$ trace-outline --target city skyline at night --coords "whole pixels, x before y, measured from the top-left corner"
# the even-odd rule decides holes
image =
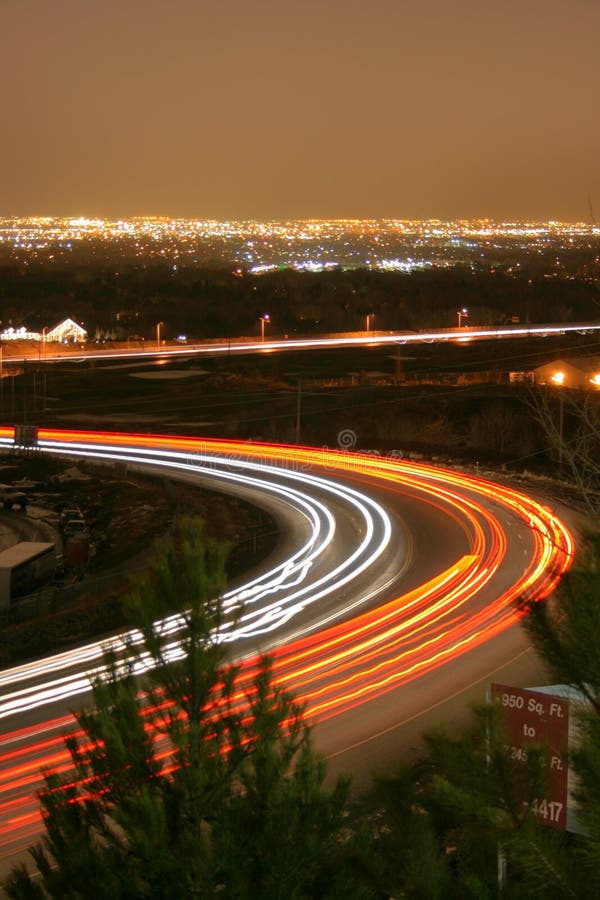
[[[497,265],[517,276],[521,267],[534,261],[545,266],[549,274],[568,276],[575,266],[583,280],[596,279],[600,261],[600,227],[581,223],[541,222],[494,222],[490,220],[465,220],[452,222],[437,220],[351,220],[227,221],[156,217],[143,217],[118,219],[41,217],[0,218],[0,260],[32,264],[66,264],[70,261],[97,263],[114,259],[141,266],[158,262],[169,264],[175,273],[181,267],[212,266],[238,266],[240,275],[246,272],[258,275],[283,267],[310,272],[339,268],[343,269],[362,268],[409,273],[423,268],[465,266],[476,272]]]

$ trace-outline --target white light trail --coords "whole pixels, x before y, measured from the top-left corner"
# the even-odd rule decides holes
[[[569,324],[545,324],[526,326],[494,327],[473,327],[457,329],[440,329],[428,332],[393,332],[339,337],[331,336],[319,338],[298,338],[260,341],[239,339],[190,344],[183,348],[164,347],[159,350],[148,350],[130,349],[126,351],[112,350],[85,352],[80,355],[69,352],[47,355],[35,360],[41,363],[64,362],[82,362],[87,360],[144,358],[149,360],[158,357],[190,357],[198,355],[226,355],[274,351],[322,349],[341,347],[368,347],[454,341],[535,337],[576,333],[595,333],[600,330],[600,323],[573,323]],[[4,365],[9,365],[14,361],[8,357]],[[15,363],[23,361],[20,357],[14,359]]]
[[[250,460],[228,458],[213,454],[195,453],[192,463],[188,453],[114,446],[104,451],[94,444],[39,441],[39,448],[47,452],[76,457],[126,462],[134,465],[159,467],[204,479],[208,477],[277,495],[309,528],[309,538],[286,559],[242,586],[223,595],[227,611],[234,611],[242,607],[244,611],[234,627],[230,619],[214,639],[226,642],[254,639],[272,633],[310,606],[356,579],[378,559],[388,546],[392,531],[390,519],[383,507],[371,498],[346,485],[305,472],[300,473]],[[29,710],[58,699],[67,699],[90,690],[90,680],[102,670],[101,661],[109,643],[118,654],[126,653],[131,644],[138,645],[142,639],[140,632],[133,631],[109,641],[93,642],[82,647],[0,672],[0,690],[15,685],[19,688],[0,697],[0,720],[18,711]],[[336,519],[330,508],[314,496],[315,491],[328,497],[353,517],[357,534],[363,536],[339,564],[307,583],[307,577],[328,549],[335,535]],[[175,614],[159,624],[162,633],[176,635],[184,625],[182,617]],[[48,675],[78,668],[70,674],[49,680]],[[341,603],[335,617],[346,615],[348,610]],[[91,675],[82,677],[81,666],[92,667]],[[367,590],[364,603],[373,595]],[[171,652],[178,653],[176,641]]]

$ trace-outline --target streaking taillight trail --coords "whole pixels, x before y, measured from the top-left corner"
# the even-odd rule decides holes
[[[515,602],[522,594],[542,599],[548,595],[571,563],[575,547],[569,530],[550,510],[532,498],[505,485],[447,469],[366,454],[242,441],[38,428],[36,451],[99,461],[122,461],[158,473],[167,469],[171,477],[212,479],[231,492],[242,488],[271,495],[294,515],[302,540],[294,550],[247,583],[227,592],[223,601],[228,611],[244,607],[239,623],[226,625],[216,638],[228,642],[242,664],[239,702],[244,703],[244,689],[257,669],[257,647],[271,652],[276,681],[305,701],[310,719],[315,722],[358,711],[361,706],[447,664],[513,626],[518,618]],[[89,675],[101,671],[104,640],[0,672],[0,716],[8,729],[0,740],[0,840],[7,854],[26,844],[40,829],[35,791],[40,785],[39,768],[50,765],[64,772],[69,763],[60,734],[73,719],[60,713],[60,705],[78,706],[78,697],[89,690]],[[411,585],[410,522],[404,528],[402,512],[408,496],[453,533],[462,549],[455,558],[439,565],[441,547],[432,545],[427,578]],[[179,656],[180,617],[174,616],[160,625],[169,637],[172,658]],[[12,447],[16,441],[13,428],[0,428],[0,446]],[[121,652],[125,642],[117,636],[113,645]],[[515,550],[514,531],[519,531],[518,555]]]

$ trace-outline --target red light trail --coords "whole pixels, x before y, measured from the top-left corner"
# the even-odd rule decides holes
[[[294,569],[294,581],[282,594],[302,594],[301,601],[284,614],[280,630],[267,633],[275,680],[305,703],[310,720],[317,723],[350,713],[356,715],[362,706],[435,670],[489,641],[519,621],[515,602],[523,593],[541,600],[549,595],[572,561],[575,546],[567,527],[548,509],[530,497],[501,484],[446,469],[368,455],[310,448],[234,441],[44,429],[37,430],[39,450],[67,455],[139,460],[153,466],[194,466],[198,460],[224,460],[239,475],[239,466],[286,484],[312,477],[319,490],[335,490],[335,502],[357,503],[366,511],[361,529],[368,535],[354,554],[365,564],[353,581],[338,559],[331,563],[344,593],[351,595],[340,611],[309,604],[311,590],[318,599],[337,586],[335,579],[326,590],[316,556]],[[6,857],[27,845],[41,828],[35,790],[41,786],[40,768],[50,766],[64,772],[70,764],[61,735],[72,719],[52,707],[71,676],[58,678],[48,700],[43,700],[47,676],[40,664],[35,688],[43,698],[35,708],[20,700],[19,685],[29,677],[26,665],[0,674],[0,703],[16,698],[6,714],[9,729],[0,740],[0,845]],[[396,579],[379,571],[391,565],[391,551],[400,535],[395,525],[389,530],[387,517],[378,513],[381,503],[392,511],[409,497],[415,500],[456,534],[463,551],[440,567],[437,558],[440,548],[432,545],[428,577],[411,584],[396,572]],[[240,701],[257,668],[256,639],[253,644],[234,644],[242,660]],[[44,662],[52,673],[74,663],[74,650]],[[77,663],[77,691],[92,664],[84,654]],[[13,429],[1,428],[0,443],[9,447],[14,439]],[[31,711],[19,721],[19,703]],[[378,498],[367,510],[366,498],[371,493]],[[364,581],[382,586],[369,593]],[[34,685],[22,697],[33,697]],[[338,494],[346,484],[349,495]]]

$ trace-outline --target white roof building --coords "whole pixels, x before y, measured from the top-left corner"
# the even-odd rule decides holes
[[[46,332],[44,339],[46,341],[73,342],[85,341],[87,337],[87,331],[80,325],[70,318],[67,318],[52,329]]]
[[[29,331],[25,326],[20,327],[16,329],[11,326],[0,332],[0,341],[15,341],[19,340],[73,342],[84,342],[87,338],[87,331],[80,325],[70,318],[67,318],[53,328],[43,333]]]
[[[42,336],[38,333],[29,331],[23,326],[17,329],[11,326],[7,328],[0,333],[0,340],[6,341],[29,340],[40,340]]]

